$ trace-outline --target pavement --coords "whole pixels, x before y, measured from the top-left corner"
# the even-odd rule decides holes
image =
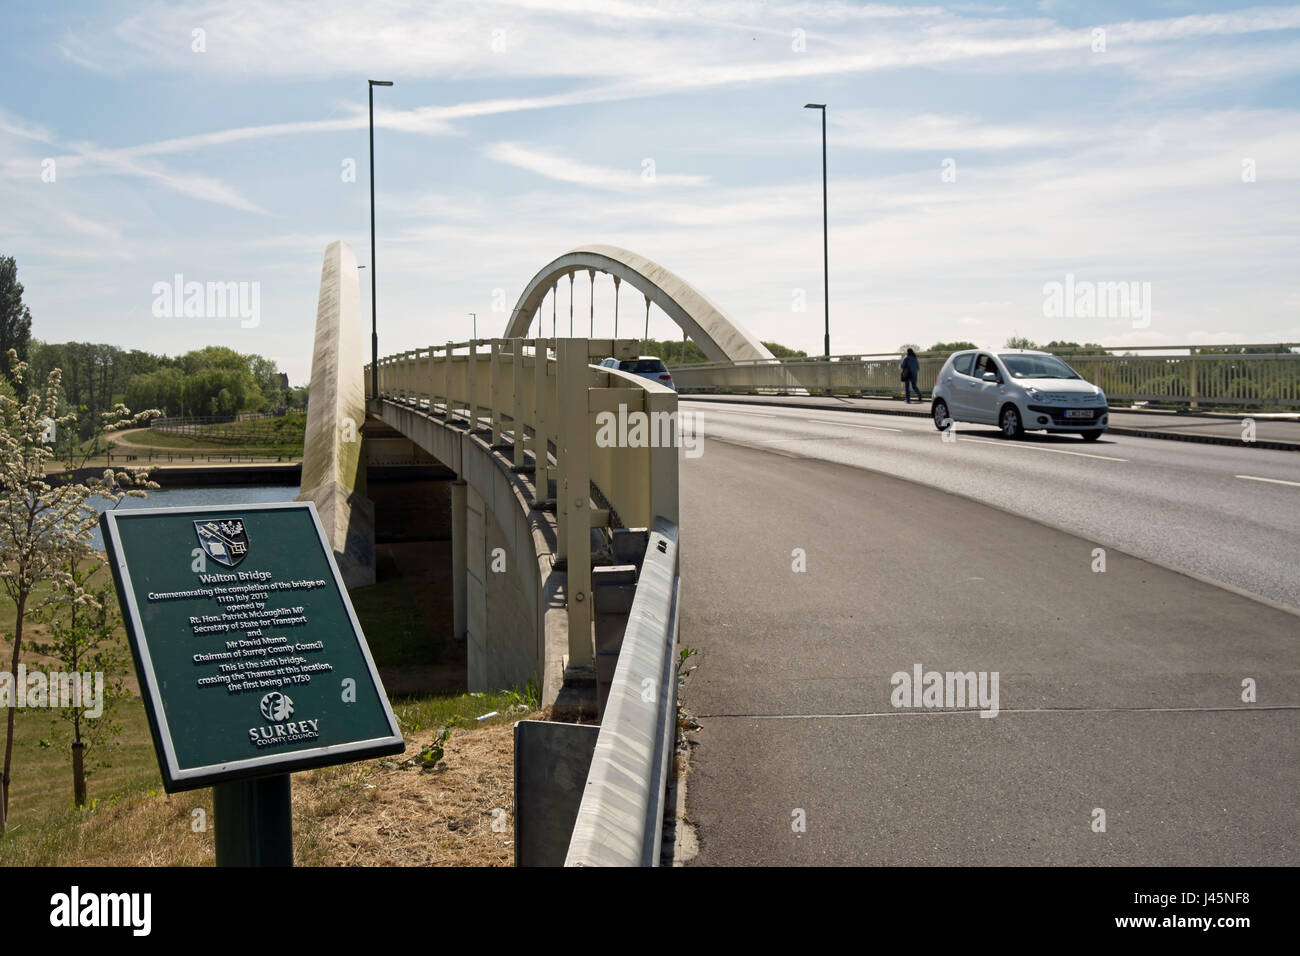
[[[1246,445],[1277,450],[1300,451],[1300,413],[1262,413],[1253,415],[1222,413],[1197,413],[1115,407],[1111,406],[1109,432],[1131,436],[1215,444]],[[770,405],[780,407],[827,408],[853,412],[930,418],[930,399],[910,405],[899,399],[883,398],[845,398],[834,396],[778,396],[687,393],[680,398],[692,401]],[[1253,441],[1246,441],[1243,423],[1248,418],[1254,425]]]
[[[692,865],[839,864],[1295,865],[1300,827],[1300,655],[1293,561],[1269,584],[1273,598],[1214,583],[1215,575],[1241,576],[1251,559],[1221,528],[1244,520],[1261,550],[1300,554],[1300,461],[1287,453],[1182,445],[1123,437],[1086,444],[1074,437],[1009,444],[973,431],[944,444],[929,423],[774,409],[710,408],[702,456],[682,459],[682,643],[701,652],[681,696],[699,722],[685,801],[700,847]],[[892,674],[925,670],[999,674],[999,714],[991,719],[965,708],[894,707]],[[1154,520],[1158,537],[1174,538],[1160,564],[1140,557]],[[1219,556],[1194,575],[1180,571],[1181,547]],[[1245,460],[1296,485],[1238,479]],[[1235,501],[1235,513],[1201,531],[1183,526]],[[1137,498],[1115,526],[1098,518],[1124,504],[1125,490]],[[1258,686],[1254,703],[1241,699],[1248,679]]]

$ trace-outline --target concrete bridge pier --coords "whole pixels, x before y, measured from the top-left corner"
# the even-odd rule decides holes
[[[459,643],[467,640],[467,528],[467,486],[465,481],[458,477],[452,484],[452,558],[454,637]]]
[[[551,573],[555,554],[554,527],[533,505],[533,492],[524,477],[492,451],[489,434],[469,428],[463,416],[450,421],[417,406],[372,401],[369,407],[376,433],[381,429],[400,438],[453,473],[449,501],[452,626],[456,640],[464,643],[467,690],[491,692],[524,685],[532,677],[543,688],[543,703],[553,702],[563,681],[563,648],[567,641],[561,573]]]

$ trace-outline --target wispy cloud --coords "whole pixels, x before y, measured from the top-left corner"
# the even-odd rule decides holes
[[[1066,66],[1061,54],[1092,57],[1093,28],[1105,29],[1109,48],[1129,50],[1114,62],[1136,64],[1144,47],[1156,58],[1169,42],[1225,38],[1300,29],[1300,7],[1257,7],[1232,12],[1104,23],[1069,29],[1046,17],[982,16],[950,9],[840,3],[760,2],[609,4],[592,0],[483,1],[470,7],[447,0],[432,3],[398,0],[363,9],[345,0],[326,0],[308,5],[273,5],[244,0],[213,0],[202,4],[152,4],[111,27],[67,35],[59,45],[74,62],[112,71],[173,69],[238,76],[315,77],[353,73],[357,64],[378,63],[395,76],[455,79],[489,76],[572,78],[624,84],[628,95],[805,77],[845,75],[906,67],[970,67],[1003,60],[1006,70],[1057,70]],[[205,52],[195,53],[191,37],[194,30],[204,30]],[[791,41],[795,29],[803,33],[804,48]]]
[[[1300,5],[1174,15],[1152,2],[1125,19],[1092,24],[1082,4],[924,6],[799,0],[480,0],[385,0],[364,9],[347,0],[181,0],[96,10],[57,20],[23,12],[15,19],[54,87],[22,116],[0,111],[0,245],[21,255],[44,336],[79,323],[118,285],[129,288],[110,314],[144,314],[151,280],[202,267],[263,280],[280,318],[257,333],[302,381],[322,246],[339,237],[368,250],[365,76],[396,80],[374,103],[382,150],[378,215],[385,349],[464,335],[455,315],[511,298],[545,260],[583,242],[623,244],[676,270],[764,338],[820,346],[821,166],[819,123],[799,107],[810,98],[829,101],[831,309],[842,318],[836,347],[855,352],[975,334],[996,343],[1013,329],[1037,338],[1188,337],[1195,330],[1238,338],[1270,338],[1295,323],[1294,260],[1300,241],[1300,121],[1292,86],[1300,69]],[[1160,314],[1150,330],[1043,328],[1041,282],[1069,270],[1092,278],[1153,280]],[[207,331],[123,323],[124,344],[158,348],[152,334],[192,348]],[[59,184],[41,183],[41,159],[55,158]],[[808,291],[809,314],[791,313],[793,288]],[[597,278],[597,321],[613,290]],[[340,160],[357,159],[359,178],[340,177]],[[943,158],[955,157],[955,182],[941,179]],[[640,163],[650,155],[659,163],[651,183]],[[1094,28],[1105,31],[1106,52],[1094,52]],[[1242,181],[1248,159],[1258,181]]]
[[[657,186],[698,186],[707,183],[708,177],[688,174],[658,174],[651,165],[635,169],[618,169],[599,166],[511,142],[498,142],[484,148],[484,154],[494,160],[516,166],[550,179],[604,189],[622,190],[645,189]]]

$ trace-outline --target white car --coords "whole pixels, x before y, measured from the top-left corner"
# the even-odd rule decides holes
[[[937,428],[944,431],[955,421],[998,426],[1004,438],[1020,438],[1025,430],[1077,433],[1087,440],[1097,440],[1107,427],[1109,409],[1104,391],[1086,381],[1056,356],[1038,350],[960,350],[949,357],[938,375],[932,398],[932,417]]]
[[[614,368],[652,380],[675,390],[671,374],[661,359],[655,356],[639,356],[635,359],[629,360],[621,360],[611,357],[605,359],[600,363],[602,367]]]

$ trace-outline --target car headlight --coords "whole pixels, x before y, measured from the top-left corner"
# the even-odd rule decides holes
[[[1028,395],[1033,399],[1040,402],[1044,397],[1044,395],[1038,388],[1031,386],[1025,389]]]

